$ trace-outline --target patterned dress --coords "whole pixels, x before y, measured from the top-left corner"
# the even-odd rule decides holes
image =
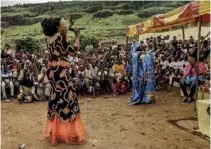
[[[50,141],[52,145],[56,145],[58,141],[63,141],[69,144],[76,144],[80,143],[84,141],[84,128],[81,120],[79,115],[80,111],[79,104],[73,84],[73,79],[69,72],[70,64],[68,60],[68,56],[69,52],[73,52],[73,47],[67,43],[66,39],[59,34],[57,38],[52,44],[47,44],[47,47],[50,53],[48,63],[47,76],[52,88],[51,91],[51,95],[50,100],[48,104],[48,119],[46,127],[46,131],[47,137]]]
[[[49,119],[53,119],[56,113],[57,114],[59,115],[61,121],[71,121],[71,119],[78,115],[80,111],[77,97],[76,96],[75,90],[73,87],[72,79],[69,73],[69,69],[70,65],[68,60],[67,58],[68,52],[73,52],[73,48],[70,44],[69,46],[66,41],[62,36],[58,36],[58,37],[52,44],[48,44],[47,46],[49,50],[50,53],[49,58],[49,67],[47,71],[47,75],[50,83],[52,87],[51,96],[51,98],[48,105],[48,117]]]

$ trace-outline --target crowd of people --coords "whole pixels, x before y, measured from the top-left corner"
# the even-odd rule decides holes
[[[86,95],[94,97],[101,94],[106,97],[111,92],[114,96],[124,94],[128,91],[132,91],[132,57],[131,44],[128,45],[114,44],[108,47],[105,47],[89,45],[83,50],[77,52],[73,55],[68,55],[68,60],[70,65],[69,74],[71,77],[77,92],[80,95]],[[170,40],[170,36],[159,36],[155,38],[152,37],[140,42],[140,51],[147,51],[153,54],[154,58],[156,89],[159,90],[170,90],[176,84],[180,85],[181,91],[184,97],[183,102],[192,102],[194,98],[196,82],[196,64],[197,42],[192,36],[187,40],[183,41],[173,37],[173,40]],[[11,101],[16,95],[20,103],[27,103],[36,100],[49,100],[51,95],[50,92],[51,86],[46,75],[46,72],[49,64],[48,61],[49,51],[45,50],[39,53],[32,53],[17,51],[11,51],[9,45],[7,45],[1,55],[2,60],[1,65],[1,71],[2,83],[1,88],[3,100]],[[210,81],[210,74],[209,70],[210,66],[209,62],[210,46],[210,39],[205,40],[202,36],[202,44],[200,52],[199,73],[199,86]],[[187,87],[190,87],[190,92],[187,92]]]

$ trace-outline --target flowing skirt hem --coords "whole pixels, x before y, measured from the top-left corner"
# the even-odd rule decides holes
[[[86,142],[86,138],[84,126],[80,118],[81,117],[78,117],[74,120],[70,122],[64,123],[61,122],[58,116],[55,116],[54,120],[47,120],[46,129],[46,133],[45,137],[47,138],[51,145],[56,145],[60,142],[62,142],[73,145],[82,144],[83,144]]]

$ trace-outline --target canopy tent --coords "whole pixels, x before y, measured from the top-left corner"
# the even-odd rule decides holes
[[[198,23],[198,40],[197,49],[201,49],[201,40],[200,42],[201,34],[201,27],[203,23],[208,24],[210,24],[210,1],[194,1],[176,9],[165,14],[159,14],[152,17],[148,20],[144,21],[144,22],[133,25],[127,27],[126,32],[126,44],[128,41],[128,37],[131,37],[135,35],[147,33],[151,33],[156,31],[168,29],[175,27],[181,26],[183,30],[183,40],[184,38],[184,25],[191,23]],[[199,63],[199,51],[201,50],[197,50],[197,63],[196,67]],[[198,72],[199,68],[197,67],[196,68],[197,73],[196,80],[198,80]],[[196,85],[197,91],[198,89],[198,81],[196,81]],[[198,97],[198,91],[196,93],[196,101]],[[208,37],[210,33],[210,31],[206,36]]]
[[[149,33],[154,32],[160,30],[169,29],[173,27],[180,26],[191,23],[198,22],[200,17],[202,23],[210,23],[210,1],[194,1],[176,9],[165,14],[159,14],[152,17],[148,20],[144,21],[144,22],[133,25],[127,27],[126,32],[126,36],[132,37],[133,36],[139,34]]]

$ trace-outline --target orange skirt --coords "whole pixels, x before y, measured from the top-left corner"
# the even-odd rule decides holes
[[[49,142],[53,145],[57,145],[59,141],[60,142],[64,142],[68,144],[81,144],[85,142],[85,131],[84,126],[81,119],[80,120],[80,116],[77,117],[72,121],[64,123],[61,122],[58,116],[55,116],[54,120],[53,121],[49,120],[47,120],[46,129],[46,138],[48,138]]]

